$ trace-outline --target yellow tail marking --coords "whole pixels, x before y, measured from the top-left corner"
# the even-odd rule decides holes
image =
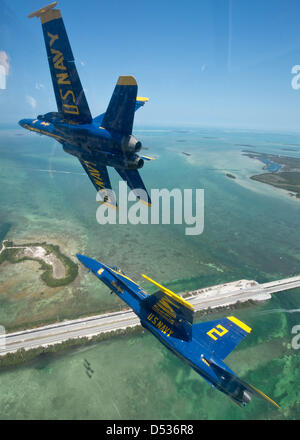
[[[57,6],[57,1],[54,2],[34,12],[27,16],[30,18],[36,17],[38,18],[45,13],[51,9]]]
[[[43,24],[49,21],[51,21],[55,19],[61,18],[61,13],[59,9],[53,9],[57,4],[57,2],[54,2],[49,5],[42,8],[32,13],[27,17],[31,18],[36,17],[41,19],[41,23]]]
[[[211,337],[212,339],[217,340],[219,335],[219,337],[221,337],[227,333],[229,331],[221,325],[220,324],[215,327],[217,328],[213,328],[207,332],[207,335]],[[214,334],[214,333],[218,335],[216,337]],[[219,328],[221,331],[221,332],[218,330]]]
[[[149,160],[155,160],[155,158],[149,156],[145,156],[145,154],[143,157]]]
[[[226,318],[228,319],[241,328],[248,333],[250,333],[252,329],[244,323],[235,317],[233,316],[229,317]]]
[[[118,80],[117,85],[137,85],[136,79],[132,76],[120,76]]]
[[[191,310],[194,310],[194,307],[188,302],[170,290],[161,285],[147,276],[143,274],[141,275],[150,282],[157,286],[160,290],[176,300],[178,302],[185,306]]]
[[[149,100],[149,98],[145,97],[138,97],[137,96],[136,101],[143,102],[148,102]]]

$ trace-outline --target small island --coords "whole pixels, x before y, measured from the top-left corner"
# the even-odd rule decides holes
[[[257,181],[268,184],[281,189],[287,190],[292,197],[300,198],[300,158],[286,156],[255,152],[244,150],[243,153],[250,158],[259,160],[264,163],[263,169],[269,172],[252,176],[251,179]]]
[[[232,179],[236,179],[236,176],[233,175],[229,173],[226,173],[226,175],[227,177]]]
[[[38,261],[42,270],[41,278],[48,287],[55,287],[64,286],[71,283],[76,277],[78,273],[78,265],[65,255],[61,253],[59,246],[49,244],[45,242],[41,243],[31,243],[19,245],[10,240],[3,240],[0,251],[0,265],[5,261],[14,264],[26,260]]]

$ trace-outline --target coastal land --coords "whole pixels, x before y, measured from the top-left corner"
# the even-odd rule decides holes
[[[70,284],[76,277],[78,273],[78,265],[65,255],[60,252],[59,246],[51,244],[45,242],[41,243],[31,243],[19,245],[10,240],[3,240],[0,251],[0,265],[6,261],[13,264],[26,260],[33,260],[39,262],[40,266],[42,270],[41,279],[48,287],[55,287],[64,286]]]
[[[263,169],[269,172],[265,173],[249,177],[253,180],[268,184],[278,188],[283,189],[289,192],[292,197],[300,198],[300,158],[256,152],[246,150],[242,150],[244,155],[260,161],[264,163]]]

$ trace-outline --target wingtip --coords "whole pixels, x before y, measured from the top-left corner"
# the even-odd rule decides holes
[[[32,18],[35,17],[39,18],[40,17],[47,12],[57,6],[58,1],[56,1],[52,3],[39,9],[28,15],[28,18]]]
[[[118,80],[117,85],[121,85],[125,86],[130,85],[137,85],[137,83],[136,79],[132,76],[119,76]]]
[[[149,98],[147,97],[138,97],[137,96],[136,101],[141,102],[148,102],[149,100]]]
[[[140,200],[138,201],[145,205],[149,207],[153,206],[152,205],[151,200],[150,202],[142,199],[142,198],[137,199]]]
[[[280,405],[279,405],[272,399],[264,393],[252,385],[251,386],[256,392],[257,393],[263,398],[268,401],[274,406],[279,409],[280,409]]]

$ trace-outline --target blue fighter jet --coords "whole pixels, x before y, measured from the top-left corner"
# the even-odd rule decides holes
[[[36,17],[41,19],[42,26],[58,112],[51,112],[39,116],[35,119],[22,119],[19,123],[22,127],[35,132],[52,137],[62,144],[64,151],[77,157],[99,193],[101,201],[107,205],[116,206],[107,169],[107,166],[114,167],[121,177],[141,202],[151,205],[151,201],[138,171],[144,164],[144,160],[152,160],[151,156],[138,156],[143,144],[132,134],[134,115],[135,111],[146,103],[149,98],[137,97],[137,82],[133,76],[120,76],[117,82],[106,112],[93,119],[79,78],[71,48],[61,14],[60,10],[55,8],[57,1],[47,6],[29,15],[29,17]]]
[[[143,327],[149,331],[172,352],[188,364],[210,384],[227,395],[239,406],[244,406],[249,403],[253,395],[267,400],[277,407],[279,407],[275,402],[263,393],[239,378],[223,361],[234,349],[251,331],[250,327],[235,317],[231,316],[218,320],[193,324],[194,309],[192,305],[181,297],[145,275],[141,275],[159,289],[156,293],[149,295],[137,284],[116,267],[111,267],[88,257],[77,254],[79,261],[89,269],[127,304],[131,307],[140,320]]]

